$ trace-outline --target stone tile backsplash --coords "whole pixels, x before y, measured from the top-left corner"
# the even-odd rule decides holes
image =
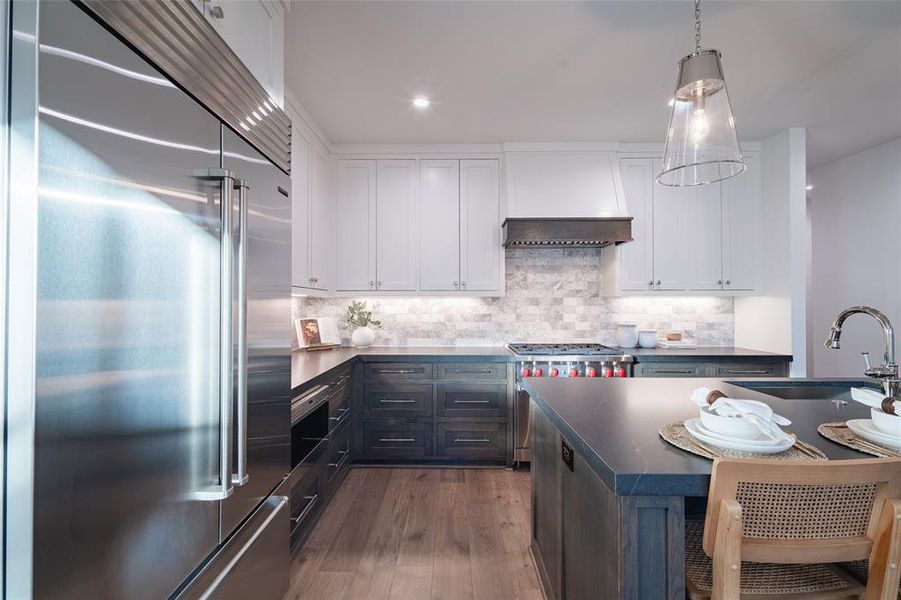
[[[731,297],[603,297],[601,251],[594,249],[519,249],[506,251],[506,296],[497,298],[443,297],[360,297],[376,308],[376,314],[383,326],[376,331],[376,346],[487,346],[518,342],[596,342],[614,344],[614,324],[623,321],[636,322],[642,328],[681,329],[705,346],[728,346],[734,344],[734,305]],[[292,303],[293,317],[336,317],[342,329],[342,337],[349,339],[350,334],[343,322],[344,311],[351,298],[295,298]]]

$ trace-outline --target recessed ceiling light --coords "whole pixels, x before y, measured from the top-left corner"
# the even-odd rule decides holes
[[[809,191],[813,190],[814,188],[815,187],[811,184],[807,184],[809,185],[806,185],[806,190]]]
[[[430,100],[425,97],[415,97],[412,103],[414,107],[418,109],[427,109],[430,105]]]

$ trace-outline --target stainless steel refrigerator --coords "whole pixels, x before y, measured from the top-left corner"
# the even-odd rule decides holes
[[[272,494],[289,470],[291,209],[288,176],[79,6],[67,1],[13,2],[11,79],[8,313],[11,325],[7,340],[9,389],[7,456],[5,594],[13,598],[164,598],[169,597],[280,598],[288,585],[289,522],[285,498]]]

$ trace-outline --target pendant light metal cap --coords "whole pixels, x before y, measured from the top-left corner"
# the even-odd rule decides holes
[[[709,95],[721,89],[724,84],[724,79],[722,67],[720,60],[721,54],[717,49],[705,49],[686,56],[679,61],[679,75],[677,83],[676,98],[682,100],[691,100],[692,96],[701,93],[705,95]]]
[[[706,49],[684,57],[679,63],[679,72],[666,139],[662,168],[657,178],[659,184],[671,186],[692,186],[716,182],[739,174],[746,169],[738,144],[736,130],[718,50]]]

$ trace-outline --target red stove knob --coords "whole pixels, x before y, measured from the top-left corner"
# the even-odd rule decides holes
[[[571,368],[568,373],[569,377],[579,377],[579,373],[578,369],[574,368]]]
[[[528,368],[523,368],[521,371],[521,376],[525,378],[531,376],[532,374],[531,370]]]
[[[544,374],[542,369],[540,367],[534,369],[533,374],[534,377],[543,377]]]
[[[594,367],[588,367],[586,371],[586,377],[592,378],[596,378],[598,376],[597,369]]]
[[[625,368],[621,367],[620,367],[616,369],[614,373],[614,377],[625,378],[626,376],[626,372]]]
[[[602,377],[607,378],[612,377],[613,375],[613,369],[610,367],[604,367],[602,371]]]
[[[554,367],[552,367],[549,372],[549,376],[552,377],[558,377],[559,373],[558,369]]]

